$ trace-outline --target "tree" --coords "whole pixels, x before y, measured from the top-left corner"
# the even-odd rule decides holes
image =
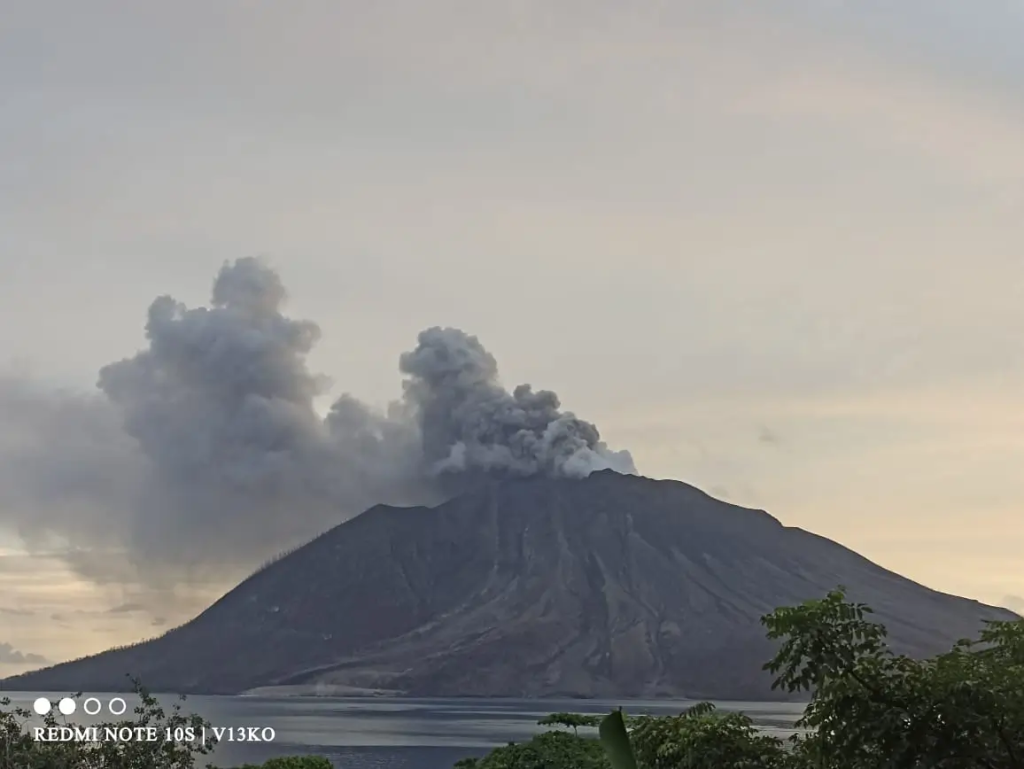
[[[870,620],[871,608],[846,601],[842,587],[821,599],[777,610],[763,619],[769,638],[783,641],[777,655],[764,667],[778,676],[774,685],[789,692],[810,691],[811,700],[797,725],[810,731],[807,736],[794,741],[794,752],[810,766],[842,769],[1024,769],[1024,621],[989,622],[977,641],[959,641],[951,651],[923,661],[895,654],[885,645],[886,629]]]
[[[551,714],[538,721],[538,725],[547,726],[554,725],[558,725],[573,729],[574,735],[578,736],[578,729],[581,727],[597,727],[602,719],[599,716],[584,714],[559,712]]]
[[[774,769],[783,765],[787,755],[782,741],[757,729],[749,717],[737,712],[721,713],[710,703],[702,702],[677,716],[663,717],[639,717],[633,722],[629,733],[637,764],[645,769]]]
[[[612,713],[600,723],[600,737],[613,769],[742,769],[778,769],[790,765],[791,759],[781,740],[758,730],[750,719],[741,713],[721,713],[710,702],[701,702],[677,716],[661,717],[643,716],[627,720],[620,711]]]
[[[497,748],[481,759],[469,759],[458,762],[459,769],[611,769],[601,744],[597,739],[577,736],[562,731],[549,731],[520,744],[513,743]]]

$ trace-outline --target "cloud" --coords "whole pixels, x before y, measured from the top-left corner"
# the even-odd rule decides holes
[[[711,486],[708,493],[713,497],[723,501],[731,501],[731,492],[727,487],[720,485]]]
[[[0,642],[0,664],[11,665],[17,665],[30,664],[45,665],[50,663],[44,656],[36,654],[22,652],[16,649],[8,643]]]
[[[28,609],[5,607],[0,607],[0,614],[5,614],[17,616],[33,616],[35,612]]]
[[[1007,595],[1002,600],[1001,605],[1023,616],[1024,616],[1024,597],[1016,595]]]
[[[131,602],[118,605],[107,610],[107,613],[112,614],[137,613],[147,610],[144,604],[137,602]]]

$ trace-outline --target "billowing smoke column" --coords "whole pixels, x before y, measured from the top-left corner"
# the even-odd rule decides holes
[[[424,455],[430,473],[474,470],[524,476],[537,475],[583,477],[597,470],[610,469],[625,473],[635,472],[629,452],[612,452],[601,442],[597,427],[561,410],[558,397],[553,391],[533,391],[530,385],[518,385],[511,394],[499,384],[497,363],[476,338],[456,329],[431,328],[420,333],[418,348],[401,356],[400,369],[407,377],[404,394],[418,420]]]
[[[322,419],[313,406],[328,383],[308,370],[305,359],[321,335],[317,325],[282,315],[285,292],[279,277],[259,260],[246,258],[224,266],[215,280],[210,307],[189,309],[166,295],[151,303],[146,328],[148,348],[99,372],[101,398],[46,392],[23,380],[0,380],[3,436],[0,440],[0,528],[15,528],[30,547],[79,546],[69,557],[77,570],[97,580],[157,588],[231,576],[377,503],[428,504],[440,501],[452,476],[488,474],[581,477],[600,469],[635,472],[629,453],[608,451],[594,426],[560,410],[557,395],[522,385],[510,393],[499,384],[497,363],[476,338],[455,329],[434,328],[421,332],[416,348],[400,357],[404,396],[381,413],[344,394]]]

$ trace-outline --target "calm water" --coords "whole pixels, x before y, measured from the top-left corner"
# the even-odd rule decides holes
[[[459,758],[486,753],[495,746],[525,739],[542,730],[535,721],[552,712],[606,713],[621,705],[628,713],[674,714],[694,703],[687,701],[516,700],[458,699],[393,699],[214,697],[190,697],[184,704],[184,711],[202,714],[215,727],[251,727],[275,729],[276,737],[272,743],[220,743],[210,761],[225,768],[248,762],[261,762],[275,756],[311,753],[329,757],[337,767],[356,769],[450,769]],[[794,704],[721,702],[719,708],[744,711],[759,724],[772,731],[787,732],[802,708]],[[2,692],[0,697],[9,697],[13,703],[30,709],[40,695],[56,702],[61,695]],[[81,698],[78,712],[66,721],[81,726],[120,719],[105,712],[92,717],[83,713]],[[127,701],[129,715],[138,700],[129,696],[86,693],[107,707],[112,697],[121,696]],[[160,695],[161,704],[168,710],[177,698]]]

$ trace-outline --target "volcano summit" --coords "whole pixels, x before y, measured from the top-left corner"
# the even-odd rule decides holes
[[[581,479],[540,477],[488,482],[434,508],[373,507],[257,572],[192,621],[152,641],[8,679],[3,687],[16,690],[107,691],[124,688],[129,673],[157,691],[236,693],[266,687],[338,693],[385,692],[415,696],[660,696],[767,699],[769,685],[760,665],[772,655],[758,618],[776,607],[818,597],[842,583],[852,599],[872,604],[897,650],[917,655],[934,653],[977,631],[984,619],[1011,619],[1009,612],[931,590],[876,565],[836,543],[797,528],[785,527],[768,513],[723,503],[686,484],[602,471]]]

